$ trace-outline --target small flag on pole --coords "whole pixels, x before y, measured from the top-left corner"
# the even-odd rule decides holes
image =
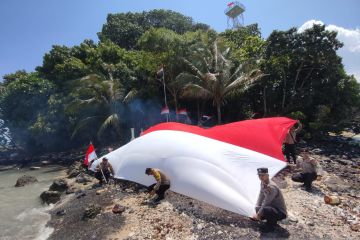
[[[84,163],[84,165],[88,166],[89,164],[92,160],[96,160],[97,159],[97,155],[96,154],[95,149],[92,143],[91,142],[86,152]]]
[[[212,118],[213,116],[204,115],[201,117],[205,120],[208,120]]]
[[[228,7],[232,7],[235,3],[233,2],[231,2],[227,4]]]
[[[164,107],[163,109],[162,107],[161,114],[161,115],[165,114],[169,114],[169,108],[168,107]]]
[[[158,70],[156,74],[158,79],[161,80],[162,80],[162,79],[164,75],[164,68],[162,64],[159,70]]]
[[[178,115],[188,115],[187,112],[186,108],[181,108],[183,109],[179,109],[177,112]]]

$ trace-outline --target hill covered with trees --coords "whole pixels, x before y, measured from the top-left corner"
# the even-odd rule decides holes
[[[336,33],[327,31],[324,26],[317,25],[300,33],[295,27],[285,31],[274,30],[267,39],[261,38],[261,31],[255,23],[241,28],[218,33],[205,24],[194,22],[191,18],[176,12],[165,10],[153,10],[148,12],[109,14],[98,36],[100,41],[84,40],[80,45],[71,47],[55,45],[44,55],[42,64],[33,72],[18,71],[4,76],[4,81],[0,86],[0,117],[3,121],[1,127],[10,129],[12,142],[28,150],[37,152],[62,150],[87,144],[91,140],[99,144],[124,143],[130,139],[130,126],[138,131],[165,120],[159,113],[164,104],[163,76],[167,96],[166,103],[175,114],[172,120],[179,121],[176,111],[183,107],[188,110],[192,124],[198,124],[203,115],[213,116],[214,123],[220,124],[257,117],[288,116],[301,120],[306,128],[308,138],[347,127],[359,113],[360,99],[360,87],[355,78],[346,74],[341,60],[336,51],[344,45],[338,41]],[[158,73],[161,65],[165,73],[159,78]]]

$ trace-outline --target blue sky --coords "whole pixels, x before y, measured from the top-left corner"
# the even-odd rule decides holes
[[[206,23],[219,32],[225,30],[227,26],[227,19],[223,12],[230,1],[216,0],[212,1],[196,0],[74,0],[0,0],[0,79],[5,74],[14,72],[21,69],[33,71],[35,67],[42,64],[43,55],[50,50],[52,45],[62,45],[71,46],[79,44],[85,39],[98,40],[96,33],[100,31],[108,13],[146,11],[159,8],[174,10],[191,17],[197,22]],[[304,0],[300,1],[280,0],[242,0],[247,10],[244,14],[244,24],[258,23],[262,31],[263,37],[267,37],[273,30],[286,30],[292,27],[304,27],[315,21],[323,23],[333,29],[341,31],[340,39],[349,45],[349,49],[342,50],[341,54],[344,58],[345,66],[350,73],[360,77],[360,0]]]

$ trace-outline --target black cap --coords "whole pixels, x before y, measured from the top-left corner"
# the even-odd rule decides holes
[[[268,168],[258,168],[257,170],[258,174],[268,174]]]

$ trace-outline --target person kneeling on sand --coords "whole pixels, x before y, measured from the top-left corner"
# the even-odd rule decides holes
[[[102,162],[96,167],[95,178],[99,180],[99,184],[101,184],[102,185],[104,177],[107,184],[109,182],[110,172],[114,177],[114,171],[112,165],[109,163],[107,158],[105,156],[102,160]]]
[[[154,176],[157,182],[153,184],[148,187],[148,191],[150,192],[150,195],[157,194],[157,198],[152,202],[157,203],[163,199],[164,199],[165,192],[170,188],[170,181],[168,177],[158,169],[152,168],[146,168],[145,173],[145,174]]]
[[[264,232],[268,232],[273,231],[277,225],[277,221],[287,218],[287,212],[283,196],[279,188],[275,184],[274,182],[270,181],[267,167],[257,169],[259,179],[260,179],[261,183],[261,187],[260,191],[255,210],[257,214],[251,218],[254,220],[266,220],[266,224],[260,228]]]
[[[300,182],[304,183],[305,189],[307,191],[311,191],[312,186],[312,182],[317,179],[316,163],[315,159],[309,157],[308,153],[304,153],[302,157],[302,160],[299,160],[297,165],[301,168],[301,173],[297,173],[292,176],[292,180],[295,182]]]

